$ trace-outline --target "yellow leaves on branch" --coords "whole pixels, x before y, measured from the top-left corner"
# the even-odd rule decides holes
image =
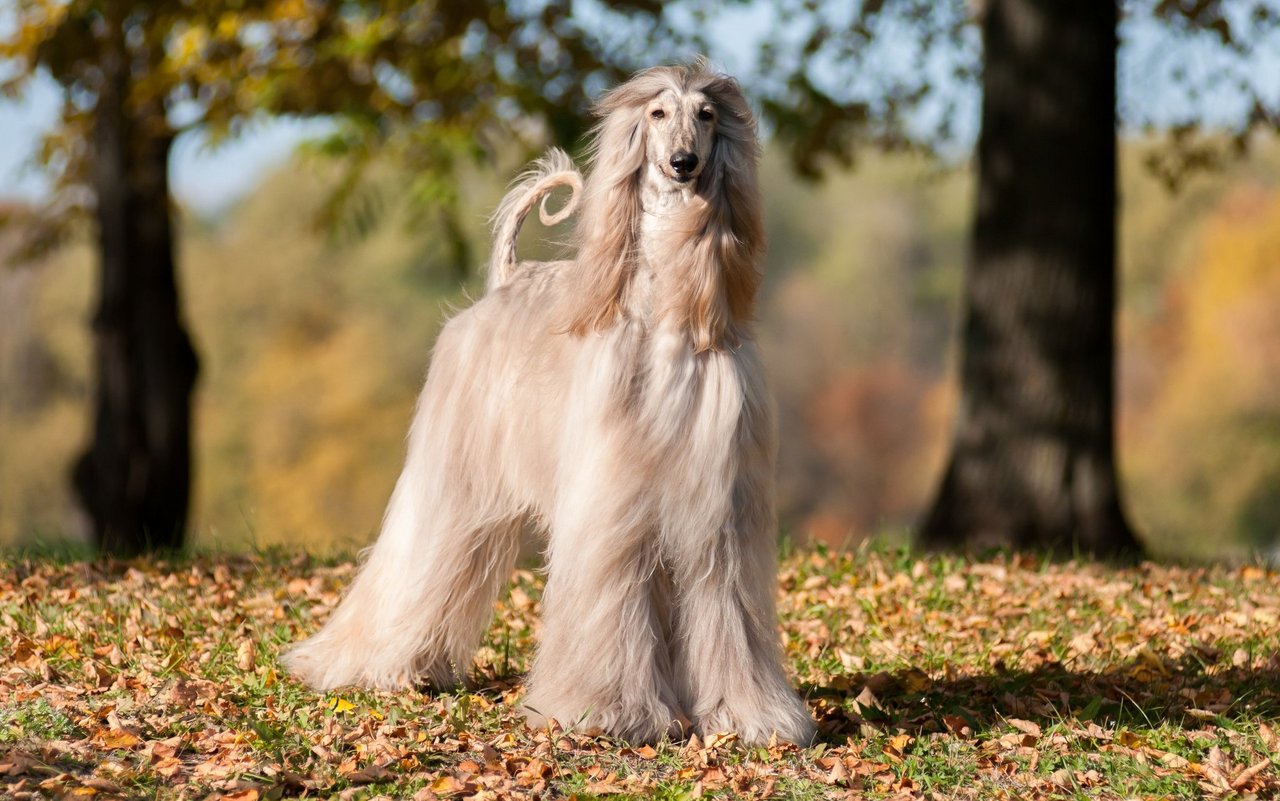
[[[296,21],[307,17],[309,13],[305,0],[275,0],[269,4],[268,16],[274,21]]]
[[[168,57],[179,71],[184,71],[203,60],[204,51],[209,41],[208,30],[202,25],[191,25],[173,37],[167,51]]]
[[[64,23],[71,7],[71,3],[55,0],[38,0],[25,4],[22,14],[15,20],[16,24],[7,37],[0,39],[0,58],[11,59],[19,62],[21,66],[20,73],[26,74],[31,71],[38,48],[51,37],[56,30]]]

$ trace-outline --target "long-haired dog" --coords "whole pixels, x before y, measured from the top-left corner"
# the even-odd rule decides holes
[[[530,674],[525,708],[531,724],[550,718],[638,741],[679,734],[687,722],[699,733],[735,731],[744,742],[810,741],[815,726],[783,672],[775,615],[774,425],[750,324],[764,246],[755,120],[735,81],[698,65],[644,70],[599,100],[586,186],[566,155],[554,150],[515,185],[495,215],[496,238],[484,298],[454,317],[440,333],[409,437],[408,454],[377,540],[348,593],[322,630],[286,654],[288,668],[318,689],[352,684],[393,689],[421,681],[443,687],[462,680],[515,559],[522,525],[531,520],[549,534],[541,643]],[[521,220],[541,199],[544,222],[569,215],[580,195],[574,260],[519,263],[515,251]],[[546,196],[560,185],[573,194],[558,214],[548,215]]]

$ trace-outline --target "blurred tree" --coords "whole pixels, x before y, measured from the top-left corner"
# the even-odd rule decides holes
[[[459,161],[543,138],[569,144],[580,132],[588,98],[637,65],[724,46],[722,14],[750,3],[628,1],[587,7],[569,0],[536,3],[298,0],[131,3],[120,0],[19,0],[1,54],[19,66],[2,87],[14,93],[42,67],[67,89],[63,121],[42,154],[57,176],[58,196],[38,244],[53,242],[79,210],[95,213],[102,263],[97,339],[97,421],[94,441],[76,473],[102,547],[122,552],[182,542],[189,482],[189,405],[197,365],[182,323],[173,268],[166,163],[175,132],[200,124],[216,134],[232,134],[256,113],[333,116],[340,124],[324,147],[347,158],[349,178],[331,200],[332,217],[363,226],[377,214],[362,207],[361,178],[374,153],[391,153],[404,165],[410,193],[427,214],[457,211],[453,168]],[[754,71],[743,75],[800,174],[819,175],[829,158],[848,165],[860,139],[893,148],[925,148],[950,141],[958,111],[955,86],[982,74],[985,91],[980,147],[981,194],[966,293],[962,414],[948,477],[922,532],[927,544],[1067,547],[1114,553],[1136,547],[1120,509],[1111,445],[1115,208],[1114,184],[1116,4],[1081,1],[1057,7],[1045,0],[992,0],[980,4],[987,69],[983,70],[966,1],[901,0],[840,4],[779,0],[763,7],[788,23],[771,25],[752,43]],[[1125,7],[1190,35],[1210,35],[1228,55],[1247,56],[1250,35],[1276,27],[1268,0],[1227,5],[1219,0],[1135,0]],[[1220,140],[1199,138],[1191,118],[1150,165],[1174,183],[1186,170],[1222,159]],[[1253,127],[1277,124],[1276,111],[1245,82],[1241,92],[1254,102],[1228,142],[1240,147]],[[470,260],[458,235],[457,262]]]
[[[1124,513],[1115,467],[1113,435],[1117,209],[1116,185],[1118,0],[987,0],[972,5],[981,26],[981,53],[970,39],[968,4],[867,0],[853,11],[801,2],[795,9],[809,14],[798,39],[784,31],[765,36],[766,76],[782,65],[764,108],[793,146],[793,158],[801,173],[817,173],[827,153],[847,164],[853,156],[851,132],[890,146],[933,148],[949,140],[959,104],[946,94],[979,75],[983,92],[977,157],[978,191],[963,298],[959,412],[950,455],[938,493],[919,530],[925,547],[1028,548],[1107,555],[1131,554],[1141,549]],[[1160,24],[1180,37],[1217,45],[1198,76],[1179,66],[1165,94],[1181,91],[1192,102],[1146,165],[1175,188],[1190,171],[1221,165],[1245,148],[1253,129],[1280,127],[1277,99],[1253,73],[1252,47],[1276,31],[1277,13],[1269,1],[1229,4],[1214,0],[1160,0],[1124,3],[1126,13]],[[1230,89],[1245,110],[1206,135],[1197,121],[1207,110],[1197,100],[1209,89]],[[812,64],[822,64],[844,80],[819,81]],[[885,54],[886,40],[899,51]]]
[[[501,2],[323,2],[319,0],[275,0],[265,3],[175,1],[143,5],[122,0],[19,0],[12,9],[13,24],[0,44],[0,55],[12,66],[0,88],[15,95],[42,69],[65,89],[62,122],[46,139],[40,156],[54,176],[56,194],[20,251],[27,257],[59,243],[80,218],[93,219],[100,263],[97,309],[93,318],[95,374],[93,439],[74,469],[74,483],[101,550],[118,554],[182,546],[188,512],[191,478],[191,400],[199,364],[183,320],[176,277],[168,173],[170,148],[178,131],[200,125],[216,136],[232,134],[256,114],[337,115],[344,124],[328,144],[348,157],[352,176],[334,196],[332,208],[343,207],[376,145],[396,144],[407,160],[424,166],[413,177],[413,192],[445,215],[457,208],[450,175],[456,159],[476,154],[527,117],[542,120],[558,138],[571,138],[579,128],[591,75],[602,84],[614,76],[585,33],[568,21],[569,2],[548,3],[530,17],[514,16]],[[623,6],[655,14],[655,4],[637,3]],[[544,35],[554,27],[556,47]]]
[[[1142,550],[1124,512],[1115,464],[1115,343],[1117,200],[1117,2],[1060,3],[1053,0],[988,0],[981,13],[984,54],[982,116],[977,155],[978,195],[965,287],[961,364],[961,399],[952,451],[938,492],[918,535],[925,546],[1036,548],[1110,556],[1131,555]],[[1234,45],[1230,24],[1219,2],[1162,2],[1155,10],[1176,22],[1210,29],[1227,48]],[[1174,183],[1189,169],[1210,164],[1216,156],[1214,148],[1181,134],[1150,164]],[[1232,143],[1239,146],[1250,127],[1276,117],[1257,102]],[[1267,21],[1268,8],[1260,4],[1256,20]]]
[[[981,22],[985,55],[981,130],[978,146],[978,196],[969,259],[962,332],[961,401],[951,455],[938,493],[919,533],[925,546],[1036,547],[1112,555],[1139,549],[1121,505],[1115,466],[1113,425],[1116,207],[1116,72],[1117,8],[1114,2],[1061,3],[1054,0],[991,0]]]
[[[1251,551],[1276,548],[1280,541],[1280,351],[1280,190],[1273,175],[1259,170],[1240,181],[1222,197],[1199,230],[1194,250],[1182,258],[1152,304],[1150,316],[1130,315],[1128,322],[1136,328],[1124,358],[1147,364],[1146,386],[1128,394],[1122,416],[1131,449],[1125,465],[1136,489],[1135,512],[1160,530],[1163,549],[1179,548],[1202,558],[1217,556],[1232,543]],[[1204,537],[1208,531],[1234,534],[1237,543]]]
[[[40,227],[40,246],[57,241],[56,232],[70,226],[77,213],[91,209],[96,225],[100,267],[97,307],[92,323],[95,355],[94,431],[92,442],[75,466],[73,482],[103,550],[121,554],[180,545],[189,503],[190,467],[190,404],[198,363],[179,309],[169,208],[168,156],[175,133],[166,116],[165,95],[154,82],[164,57],[164,42],[155,36],[154,16],[123,3],[76,3],[30,2],[17,5],[18,23],[2,51],[22,68],[4,87],[13,92],[40,66],[67,89],[62,126],[47,139],[43,156],[58,169],[60,195]]]

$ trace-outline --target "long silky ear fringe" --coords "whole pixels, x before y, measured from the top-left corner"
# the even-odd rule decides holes
[[[707,200],[710,206],[708,224],[704,234],[709,252],[706,256],[716,264],[723,316],[705,312],[702,317],[710,326],[694,330],[695,340],[710,338],[712,344],[727,340],[731,345],[736,336],[732,329],[750,319],[753,313],[755,298],[762,279],[761,266],[765,245],[762,201],[758,184],[757,167],[760,155],[755,118],[736,81],[724,75],[708,74],[693,84],[708,95],[720,110],[717,138],[711,160]]]
[[[643,106],[665,83],[641,89],[632,81],[608,93],[595,107],[602,119],[592,131],[589,149],[591,166],[584,191],[585,207],[578,219],[575,234],[577,248],[572,281],[577,291],[563,297],[561,307],[555,315],[558,330],[579,334],[608,327],[618,316],[623,294],[633,271],[638,239],[638,224],[640,212],[639,177],[644,164],[645,148]]]
[[[535,205],[539,205],[539,218],[544,225],[554,225],[566,219],[577,209],[583,190],[583,178],[568,155],[560,149],[552,148],[514,181],[512,186],[489,220],[495,236],[486,285],[488,292],[508,282],[517,263],[517,240],[524,219]],[[560,187],[569,187],[570,193],[562,207],[553,213],[547,206],[550,193]]]

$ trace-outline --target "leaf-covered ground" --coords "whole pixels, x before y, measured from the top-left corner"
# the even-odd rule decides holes
[[[96,564],[10,559],[0,562],[0,797],[197,798],[659,797],[892,798],[1266,798],[1280,794],[1280,583],[1280,576],[1259,568],[1178,568],[1150,565],[1120,570],[1092,564],[1056,564],[1012,557],[983,562],[871,552],[850,555],[804,552],[783,559],[779,593],[788,660],[822,730],[814,747],[740,748],[732,734],[640,747],[560,728],[527,730],[515,711],[537,632],[539,579],[520,571],[476,660],[476,686],[450,694],[307,691],[280,673],[276,659],[283,645],[312,630],[334,605],[352,574],[352,566],[284,556],[197,558],[188,561]]]

